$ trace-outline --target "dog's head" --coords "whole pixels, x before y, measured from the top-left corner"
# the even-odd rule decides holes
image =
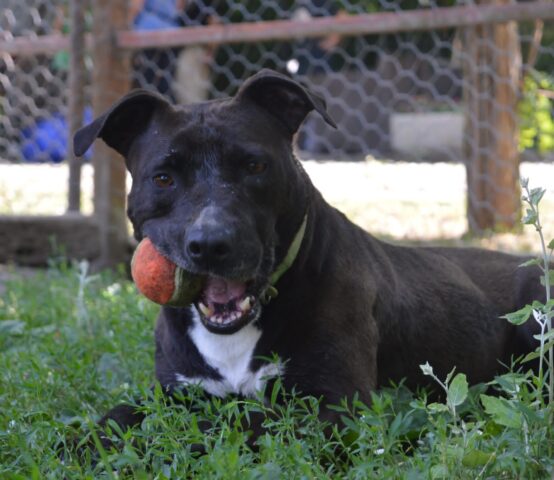
[[[195,303],[203,323],[211,332],[233,333],[257,317],[261,311],[260,298],[269,285],[269,279],[284,259],[306,215],[312,186],[292,152],[291,139],[309,112],[315,110],[334,126],[325,109],[325,102],[290,78],[268,70],[264,70],[247,80],[234,97],[186,106],[172,106],[162,96],[143,90],[135,91],[125,96],[102,115],[76,133],[74,140],[75,153],[82,156],[97,137],[124,156],[133,180],[128,200],[128,213],[137,239],[149,237],[161,253],[186,270],[207,276],[205,288]]]

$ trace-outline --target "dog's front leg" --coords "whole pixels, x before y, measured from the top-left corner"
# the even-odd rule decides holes
[[[142,408],[141,401],[134,404],[122,404],[115,407],[105,414],[98,423],[98,438],[102,447],[106,450],[116,446],[113,437],[114,432],[110,424],[115,423],[117,430],[124,432],[141,424],[148,414]],[[265,431],[263,424],[266,418],[265,414],[254,410],[241,418],[242,431],[248,432],[248,438],[246,443],[250,449],[257,451],[256,441]],[[194,401],[184,400],[187,396],[185,391],[182,388],[177,391],[170,389],[164,391],[164,400],[167,408],[171,408],[171,404],[187,403],[192,411],[198,412],[198,408],[195,408]],[[200,418],[198,420],[198,427],[202,433],[208,432],[214,425],[211,421]],[[205,445],[199,443],[190,445],[191,452],[203,454],[207,451]],[[93,442],[89,442],[89,448],[95,449]],[[112,435],[108,435],[108,429],[110,429]],[[209,398],[209,393],[205,395]]]
[[[63,460],[70,451],[83,459],[87,451],[91,453],[91,460],[94,465],[99,461],[99,446],[106,452],[115,446],[114,437],[110,435],[111,423],[114,422],[117,426],[117,430],[124,432],[140,424],[145,416],[138,405],[121,404],[112,409],[105,415],[100,420],[89,436],[84,439],[74,436],[68,436],[64,442],[60,442],[55,446],[59,451],[59,457]]]
[[[241,423],[241,427],[243,431],[248,433],[246,444],[252,451],[257,452],[259,449],[258,439],[266,433],[272,434],[272,427],[264,426],[268,419],[278,422],[283,418],[278,413],[273,410],[264,412],[254,411],[249,412],[247,417],[243,417]],[[332,437],[335,425],[341,426],[340,414],[332,410],[322,403],[320,409],[318,417],[322,423],[324,435],[328,438]],[[303,435],[297,429],[294,433],[295,438],[302,438]]]
[[[106,431],[110,428],[114,434],[118,434],[111,429],[111,424],[115,423],[117,429],[123,433],[140,425],[149,413],[143,409],[144,402],[140,400],[133,404],[121,404],[108,411],[98,422],[99,437],[102,447],[106,449],[114,446],[114,442],[108,436]],[[170,408],[174,405],[186,403],[193,412],[194,410],[194,400],[188,399],[187,392],[181,388],[178,390],[162,387],[163,394],[160,400],[164,404],[164,408]],[[201,431],[207,431],[211,426],[211,422],[205,421],[199,421],[199,427]],[[192,451],[204,452],[204,446],[202,445],[194,445]]]
[[[134,404],[121,404],[115,407],[105,414],[98,423],[98,438],[102,447],[107,451],[115,446],[114,437],[114,432],[110,425],[114,423],[119,431],[124,432],[141,424],[148,414],[142,407],[142,402],[138,401]],[[254,451],[258,450],[258,438],[269,430],[264,425],[269,416],[278,421],[280,416],[276,411],[269,409],[264,412],[255,410],[240,416],[241,429],[249,434],[245,444]],[[315,395],[321,399],[319,414],[319,419],[324,425],[324,433],[329,439],[333,434],[333,427],[342,425],[339,413],[327,405],[339,405],[339,398],[330,399],[325,395]],[[192,411],[198,411],[194,404],[194,400],[187,397],[186,392],[181,389],[176,391],[171,389],[164,390],[163,400],[170,409],[172,404],[187,403]],[[213,427],[213,423],[208,420],[199,419],[198,426],[201,431],[206,432]],[[196,444],[191,446],[191,451],[205,454],[205,445]],[[88,447],[95,449],[95,445],[91,442]],[[284,397],[281,401],[287,401]]]
[[[114,435],[119,434],[112,428],[114,423],[119,431],[124,432],[141,424],[146,415],[141,409],[139,401],[136,405],[126,404],[121,404],[108,411],[99,421],[95,433],[102,449],[106,451],[117,445],[117,441],[114,442]],[[87,447],[93,451],[97,451],[98,446],[93,438],[90,438]]]
[[[140,404],[134,405],[122,404],[113,408],[101,418],[98,424],[99,427],[103,432],[112,420],[122,432],[124,432],[129,429],[137,426],[142,422],[146,415],[140,410]],[[103,434],[101,438],[105,438]]]

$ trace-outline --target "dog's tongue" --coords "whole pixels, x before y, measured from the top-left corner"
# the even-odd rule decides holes
[[[206,282],[204,291],[205,299],[210,303],[226,304],[234,299],[240,298],[245,294],[246,288],[246,284],[239,281],[228,280],[220,277],[215,277],[209,276]]]

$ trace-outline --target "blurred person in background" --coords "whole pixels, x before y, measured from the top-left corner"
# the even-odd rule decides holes
[[[210,70],[209,66],[213,57],[213,47],[195,46],[188,47],[160,48],[145,49],[134,57],[134,86],[154,89],[174,101],[185,104],[201,101],[208,98],[210,82]],[[161,30],[191,26],[206,25],[214,22],[214,17],[208,12],[212,11],[203,1],[178,0],[131,0],[130,11],[134,29],[138,31]]]
[[[174,48],[148,48],[136,54],[133,59],[134,76],[133,83],[134,87],[152,88],[161,94],[169,97],[172,101],[176,100],[172,90],[172,85],[175,72],[176,58],[180,51],[180,47]],[[184,0],[131,0],[129,7],[129,13],[131,17],[134,30],[139,31],[162,30],[180,27],[179,18],[184,5]]]

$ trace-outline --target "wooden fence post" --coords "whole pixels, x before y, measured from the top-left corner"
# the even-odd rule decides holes
[[[72,145],[72,140],[75,133],[82,124],[85,105],[84,91],[86,82],[85,53],[85,18],[86,0],[71,0],[70,7],[71,31],[69,84],[68,113],[69,136],[67,145]],[[75,156],[70,148],[68,148],[69,175],[68,196],[68,211],[75,212],[81,212],[81,175],[82,159]]]
[[[466,48],[464,93],[466,109],[466,161],[468,194],[467,203],[469,229],[473,232],[512,230],[519,225],[520,206],[518,132],[516,117],[521,60],[517,24],[513,22],[473,26],[466,30]],[[508,4],[512,0],[480,0],[478,4]]]
[[[99,115],[112,105],[112,103],[129,90],[131,77],[129,53],[116,46],[116,30],[128,28],[127,0],[93,0],[93,92],[92,97],[94,116]],[[98,267],[113,266],[127,258],[128,250],[128,236],[125,210],[126,196],[126,171],[123,159],[101,142],[96,142],[94,148],[94,212],[99,225],[101,254]]]

